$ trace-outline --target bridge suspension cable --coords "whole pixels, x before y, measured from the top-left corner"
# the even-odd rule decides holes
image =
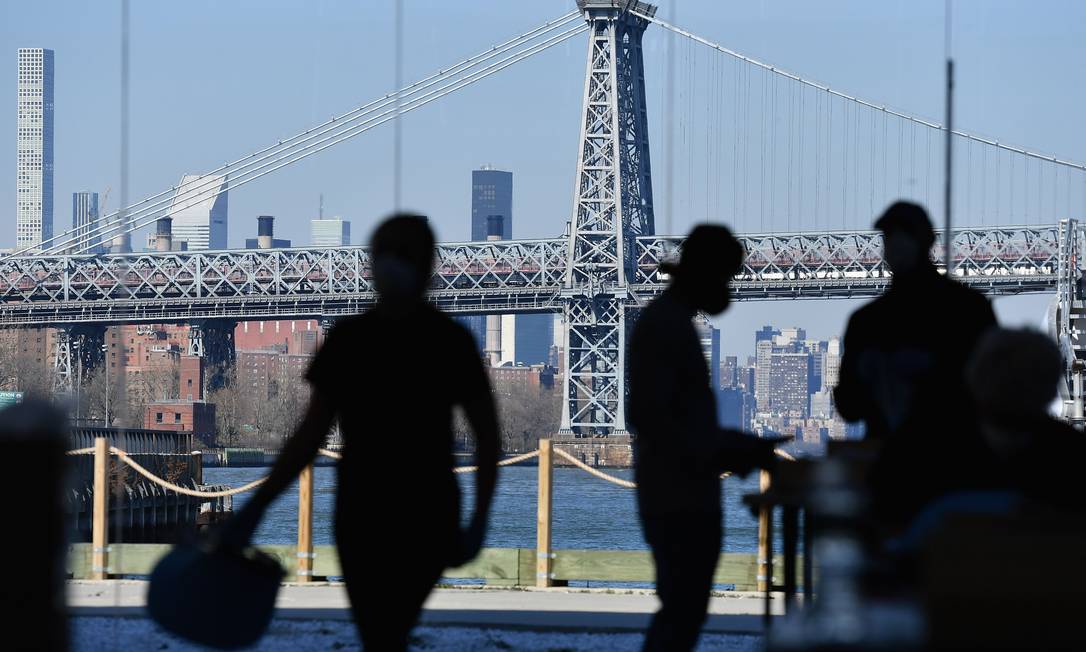
[[[517,45],[509,47],[497,47],[465,66],[463,62],[433,76],[433,81],[415,84],[399,94],[409,99],[401,99],[398,111],[396,94],[390,94],[371,104],[372,108],[345,120],[336,119],[331,126],[301,139],[291,146],[250,161],[227,173],[236,175],[221,188],[213,189],[219,182],[215,179],[188,185],[177,195],[159,200],[155,205],[144,207],[137,218],[132,219],[123,232],[130,233],[149,224],[181,202],[181,209],[241,186],[317,153],[457,91],[562,42],[587,30],[587,26],[582,24],[538,42],[533,42],[535,37],[561,26],[557,25],[534,31],[534,37],[516,39]],[[81,238],[76,248],[78,252],[88,249],[93,232]],[[101,225],[98,230],[117,231],[124,225],[115,222],[113,226]],[[508,52],[513,53],[481,68],[477,67]],[[66,246],[61,242],[51,248],[52,253]]]
[[[738,52],[708,40],[656,17],[643,14],[631,9],[632,14],[717,51],[772,73],[802,84],[825,92],[837,97],[915,124],[939,130],[946,129],[943,125],[895,110],[834,89],[777,67],[746,56]],[[1073,161],[1005,144],[998,141],[955,129],[950,132],[955,136],[1048,163],[1086,172],[1086,164]]]
[[[92,238],[130,233],[149,224],[177,204],[182,208],[214,197],[360,134],[370,129],[463,88],[562,42],[588,29],[577,12],[572,12],[488,49],[385,96],[284,140],[211,171],[201,181],[171,188],[102,217],[97,227],[77,233],[73,229],[40,243],[49,245],[42,253],[48,254],[68,250],[79,252],[89,249]],[[233,179],[228,178],[225,187],[217,188],[217,180],[212,178],[220,173],[236,175]],[[550,36],[548,34],[567,27],[576,22],[574,27]],[[11,255],[28,253],[33,248],[24,248]],[[394,108],[398,100],[401,104],[399,112]]]

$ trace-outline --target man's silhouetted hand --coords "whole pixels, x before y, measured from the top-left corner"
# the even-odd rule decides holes
[[[776,447],[793,439],[789,437],[777,437],[761,438],[731,429],[719,429],[716,453],[717,465],[721,473],[728,472],[744,477],[755,469],[772,470],[779,461],[775,451]]]

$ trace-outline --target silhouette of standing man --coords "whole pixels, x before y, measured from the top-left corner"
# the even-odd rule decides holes
[[[339,557],[356,624],[365,650],[404,650],[423,603],[444,568],[469,562],[481,548],[497,475],[498,429],[489,383],[470,333],[426,301],[425,294],[431,277],[435,242],[425,217],[398,214],[380,225],[371,240],[373,278],[378,294],[377,305],[366,313],[341,320],[332,330],[306,374],[313,391],[309,407],[300,426],[286,444],[267,481],[225,529],[223,540],[246,546],[265,509],[314,458],[335,418],[339,419],[344,442],[335,503],[335,532]],[[461,405],[476,435],[478,472],[474,514],[466,531],[459,530],[459,488],[452,471],[452,410]],[[437,365],[444,373],[429,373]]]
[[[979,293],[938,273],[928,254],[936,238],[926,211],[916,203],[896,202],[874,224],[884,235],[884,258],[893,276],[888,291],[852,314],[846,330],[838,385],[834,391],[835,407],[846,421],[865,421],[867,437],[885,442],[870,476],[876,516],[893,530],[901,527],[930,500],[956,489],[981,488],[986,451],[977,429],[975,412],[965,387],[964,368],[979,338],[997,322],[989,302]]]
[[[656,568],[656,585],[661,607],[654,617],[645,640],[644,650],[673,652],[694,649],[705,618],[722,537],[721,472],[730,471],[744,475],[755,468],[769,468],[774,462],[773,446],[781,440],[765,440],[719,428],[709,371],[693,322],[696,313],[721,314],[730,302],[730,279],[740,268],[744,255],[741,244],[722,226],[701,225],[694,229],[684,243],[679,265],[663,264],[659,268],[674,277],[668,288],[640,314],[631,340],[629,416],[634,433],[635,474],[639,512]]]

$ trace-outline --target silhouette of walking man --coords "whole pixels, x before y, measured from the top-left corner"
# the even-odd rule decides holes
[[[377,306],[365,313],[338,321],[306,373],[313,392],[304,420],[286,444],[267,481],[225,529],[223,540],[246,546],[265,509],[314,458],[334,419],[339,418],[344,443],[335,504],[335,532],[339,557],[356,624],[365,650],[404,650],[425,599],[445,568],[464,564],[481,549],[497,475],[498,429],[488,380],[470,333],[426,301],[425,294],[431,275],[435,242],[425,217],[398,214],[381,224],[371,239],[373,278],[378,294]],[[461,532],[459,489],[452,471],[452,410],[461,405],[476,435],[478,472],[474,514],[467,529]],[[434,368],[435,362],[446,372],[438,374],[418,372]]]
[[[699,311],[714,315],[722,313],[730,301],[729,279],[739,270],[744,256],[743,248],[726,227],[704,225],[696,227],[686,239],[678,265],[664,264],[660,268],[674,277],[667,289],[640,314],[631,340],[629,415],[635,434],[634,447],[638,505],[646,540],[652,550],[656,571],[656,585],[661,607],[652,620],[643,649],[673,652],[694,649],[705,618],[722,537],[721,474],[724,470],[741,474],[774,465],[773,446],[781,440],[762,439],[719,428],[709,372],[692,319]]]
[[[834,391],[835,406],[844,420],[866,422],[866,437],[883,441],[882,449],[870,475],[876,516],[892,530],[905,524],[925,503],[956,489],[979,488],[983,483],[979,469],[986,450],[980,438],[973,407],[965,387],[963,369],[981,335],[997,323],[989,301],[979,293],[938,273],[928,254],[936,237],[926,210],[917,204],[897,201],[874,223],[884,237],[884,258],[893,276],[888,291],[852,314],[846,330],[838,385]]]

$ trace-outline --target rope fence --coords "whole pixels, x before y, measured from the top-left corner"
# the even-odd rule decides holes
[[[251,490],[266,482],[268,475],[240,486],[228,489],[207,491],[190,488],[170,482],[152,473],[129,456],[126,451],[111,446],[108,451],[148,480],[164,488],[187,496],[209,498],[229,497]],[[637,487],[635,482],[609,474],[587,464],[561,448],[553,448],[554,453],[574,466],[601,480],[624,488],[633,489]],[[539,449],[498,461],[497,466],[510,466],[538,457],[540,453]],[[338,461],[342,459],[342,453],[322,448],[316,454]],[[456,474],[474,473],[478,471],[478,465],[453,467],[452,472]],[[92,454],[96,451],[92,446],[68,451],[65,454],[70,456]],[[778,449],[774,452],[783,459],[795,462],[795,457],[782,450]],[[726,479],[731,473],[724,473],[721,477]]]
[[[636,483],[608,474],[588,465],[560,448],[554,448],[554,453],[577,467],[598,478],[612,484],[626,488],[636,488]]]
[[[517,464],[522,462],[539,456],[539,450],[529,452],[498,461],[497,466],[507,466]],[[460,474],[477,472],[478,466],[461,466],[452,468],[453,473]]]
[[[94,454],[94,499],[92,533],[94,579],[107,579],[109,575],[107,533],[109,459],[112,454],[146,479],[164,488],[186,496],[211,499],[232,496],[254,489],[268,480],[266,476],[237,487],[221,490],[200,490],[179,485],[159,477],[141,465],[126,451],[110,445],[107,438],[102,437],[95,439],[95,446],[67,451],[67,456]],[[551,548],[552,494],[554,461],[556,457],[605,482],[628,489],[637,488],[636,483],[605,472],[589,465],[546,439],[540,439],[538,449],[506,458],[498,462],[498,466],[509,466],[538,458],[537,545],[537,587],[552,586],[554,555]],[[313,468],[311,464],[302,471],[299,481],[298,535],[296,581],[308,582],[313,577]],[[319,448],[318,455],[336,460],[343,459],[342,452]],[[454,466],[453,473],[464,474],[478,471],[478,466]],[[784,459],[794,461],[794,457],[778,449],[775,454]],[[759,548],[762,553],[765,546],[760,538]],[[764,527],[760,519],[760,530]]]
[[[262,484],[267,480],[267,476],[258,479],[241,486],[224,490],[203,491],[189,488],[175,484],[155,475],[134,460],[124,451],[115,447],[110,447],[109,452],[115,455],[123,462],[145,478],[162,487],[184,495],[207,498],[216,498],[232,496],[251,490]]]

